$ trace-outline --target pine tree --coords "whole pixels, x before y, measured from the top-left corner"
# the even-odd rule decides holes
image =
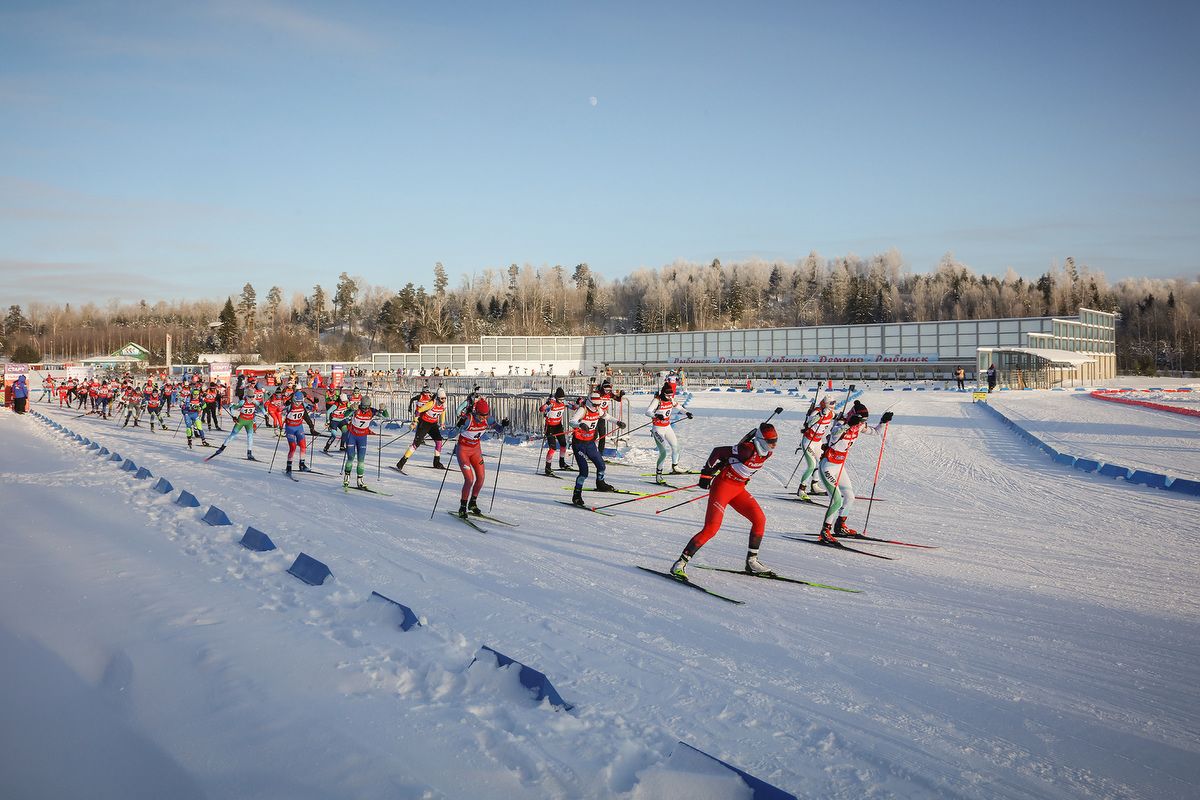
[[[236,311],[231,298],[227,298],[226,302],[220,313],[220,326],[217,330],[217,340],[222,351],[227,353],[235,351],[239,337],[239,329]]]
[[[254,330],[256,311],[256,292],[251,284],[247,283],[243,288],[238,308],[241,314],[247,344],[253,349],[254,343]]]

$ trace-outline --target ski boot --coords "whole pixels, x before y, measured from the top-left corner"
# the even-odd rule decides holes
[[[407,462],[407,457],[401,457],[396,464],[396,469],[402,472]]]
[[[201,446],[203,447],[207,447],[211,448],[213,445],[208,442],[207,439],[202,436],[201,439]]]
[[[596,482],[595,490],[598,492],[613,492],[617,491],[615,487],[603,480],[598,478]]]
[[[663,486],[667,486],[669,485],[666,480],[665,480],[661,471],[656,471],[655,478],[655,484]]]
[[[350,484],[350,473],[347,471],[344,475],[343,484],[344,489],[348,489]]]
[[[253,456],[252,451],[248,450],[247,453],[246,460],[251,461],[257,461],[257,459]]]
[[[858,531],[848,527],[845,523],[847,517],[838,517],[834,526],[834,532],[837,536],[854,538],[859,535]]]
[[[191,436],[190,435],[187,439],[187,445],[189,449],[193,449],[193,441]]]
[[[551,469],[550,462],[546,462],[544,469],[543,474],[548,477],[555,477],[555,476]]]
[[[477,503],[477,498],[473,497],[468,501],[467,508],[470,513],[479,516],[483,516],[483,512],[479,507]]]
[[[559,458],[559,469],[565,471],[569,471],[571,468],[567,463],[564,458]]]
[[[745,566],[745,572],[756,575],[773,575],[773,571],[761,563],[756,553],[747,555]]]
[[[299,472],[307,472],[311,471],[307,465],[304,459],[299,460]]]
[[[460,503],[460,505],[457,514],[460,518],[464,519],[468,519],[468,506],[464,503]]]
[[[671,470],[671,474],[686,474],[687,470],[680,470],[678,464],[672,464]]]
[[[827,494],[823,487],[822,487],[817,484],[811,484],[808,494],[812,495],[821,496],[826,496]]]
[[[438,469],[445,469],[441,461],[440,454],[435,454],[433,461],[433,468]]]
[[[686,580],[688,576],[686,574],[685,570],[690,557],[685,554],[681,554],[681,556],[675,561],[670,570],[670,573],[674,576]]]
[[[818,538],[818,542],[822,544],[833,545],[837,545],[839,544],[832,531],[830,523],[825,523],[823,526]]]
[[[128,427],[129,423],[129,419],[127,418],[122,426],[124,429],[124,427]]]
[[[139,427],[139,424],[137,420],[134,420],[133,425],[134,428]]]
[[[581,488],[575,488],[572,495],[572,504],[581,507],[586,507],[583,498]]]
[[[223,445],[219,446],[216,450],[212,456],[214,457],[222,453],[225,448],[225,447],[224,443]]]
[[[364,481],[362,476],[358,475],[356,478],[356,489],[363,490],[367,490],[367,486]]]
[[[293,472],[292,462],[289,460],[286,464],[285,471],[285,475],[291,477]]]
[[[807,502],[814,502],[808,493],[805,493],[802,488],[798,491],[797,496],[800,501]]]
[[[330,448],[333,442],[333,438],[331,436],[325,445],[324,445],[323,449],[323,453],[328,454]]]

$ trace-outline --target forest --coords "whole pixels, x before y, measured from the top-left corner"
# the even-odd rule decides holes
[[[65,361],[113,352],[129,340],[144,345],[163,363],[166,335],[172,335],[174,363],[191,363],[204,352],[260,353],[264,361],[353,360],[376,351],[412,351],[423,343],[476,341],[480,335],[574,335],[1036,316],[1074,316],[1080,306],[1118,313],[1118,370],[1123,373],[1154,375],[1166,372],[1196,372],[1200,363],[1200,277],[1169,279],[1129,278],[1110,285],[1104,275],[1068,258],[1031,281],[1010,270],[1001,277],[980,275],[947,253],[931,272],[912,273],[896,250],[864,258],[854,255],[826,259],[815,253],[795,262],[763,261],[694,263],[680,261],[609,280],[580,263],[571,268],[512,264],[506,269],[485,269],[464,277],[454,289],[442,264],[434,264],[427,284],[408,283],[401,288],[374,286],[343,271],[329,290],[319,284],[304,292],[271,285],[262,298],[249,282],[228,297],[197,301],[109,301],[103,305],[7,304],[0,350],[16,362]]]

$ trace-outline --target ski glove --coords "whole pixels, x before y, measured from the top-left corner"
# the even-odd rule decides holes
[[[685,411],[685,415],[688,420],[693,419],[693,414],[690,412]]]
[[[500,421],[500,425],[503,429],[504,428],[509,426],[509,418],[505,418]]]
[[[887,410],[881,417],[881,423],[885,424],[890,422],[893,418],[893,412]]]
[[[615,425],[618,429],[623,429],[627,426],[626,425],[623,421],[617,421],[616,420]]]
[[[710,487],[715,475],[703,471],[698,481],[698,487],[704,490],[708,490]]]

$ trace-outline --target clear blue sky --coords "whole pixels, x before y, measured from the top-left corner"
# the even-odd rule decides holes
[[[252,281],[262,296],[271,284],[306,292],[318,281],[331,288],[341,270],[396,289],[409,280],[428,284],[436,260],[457,277],[489,267],[588,263],[607,278],[681,259],[800,258],[813,249],[826,256],[899,249],[914,272],[927,271],[949,250],[978,272],[1035,275],[1069,255],[1109,275],[1195,276],[1200,268],[1200,4],[1143,2],[519,3],[286,2],[282,0],[189,0],[185,2],[69,2],[0,0],[0,301],[221,297]]]

